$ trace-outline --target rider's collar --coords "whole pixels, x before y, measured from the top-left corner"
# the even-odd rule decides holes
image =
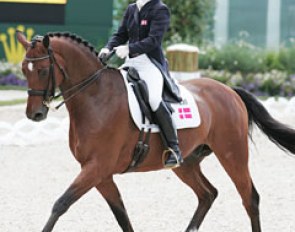
[[[139,10],[140,11],[144,5],[150,1],[152,0],[137,0],[136,3],[137,6]]]

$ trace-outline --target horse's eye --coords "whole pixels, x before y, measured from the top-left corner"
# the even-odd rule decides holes
[[[44,78],[48,77],[49,73],[49,69],[47,68],[43,69],[38,70],[38,75],[40,78]]]

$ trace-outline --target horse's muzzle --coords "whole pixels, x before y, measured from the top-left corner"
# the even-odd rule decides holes
[[[48,108],[44,106],[41,107],[37,110],[32,112],[28,112],[27,110],[26,114],[28,118],[36,122],[39,122],[46,119],[47,118]]]

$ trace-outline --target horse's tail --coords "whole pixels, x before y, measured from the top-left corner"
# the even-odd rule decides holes
[[[261,103],[257,100],[255,96],[245,90],[241,88],[236,87],[232,89],[241,97],[241,98],[246,106],[248,113],[249,123],[249,127],[251,127],[253,122],[267,135],[270,140],[283,150],[289,151],[295,155],[295,130],[279,122],[272,117]]]

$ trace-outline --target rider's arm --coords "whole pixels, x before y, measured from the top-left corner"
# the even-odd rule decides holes
[[[119,27],[116,33],[113,34],[113,35],[107,44],[107,46],[106,46],[109,50],[113,50],[113,48],[126,43],[129,39],[127,26],[127,22],[129,15],[130,7],[128,7],[124,14],[124,16],[120,26]]]
[[[129,50],[131,55],[134,54],[142,54],[147,53],[151,51],[157,47],[160,47],[161,45],[162,40],[165,33],[168,29],[170,22],[170,14],[169,9],[163,6],[163,7],[154,12],[153,18],[152,18],[148,37],[140,41],[133,43],[129,43]]]

